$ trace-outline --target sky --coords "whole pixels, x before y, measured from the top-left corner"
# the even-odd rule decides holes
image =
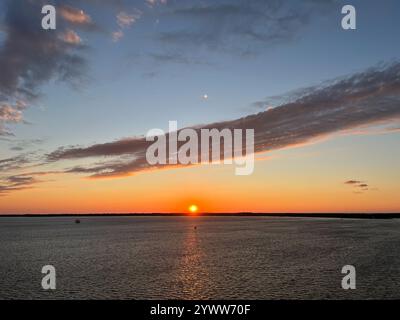
[[[196,204],[201,212],[399,212],[400,150],[400,72],[398,31],[400,27],[400,3],[394,0],[376,1],[352,1],[204,0],[76,1],[4,0],[0,5],[0,214],[54,213],[186,212],[189,205]],[[177,121],[179,127],[255,129],[255,165],[253,175],[237,176],[233,165],[186,165],[154,167],[145,162],[146,143],[144,135],[153,128],[167,130],[169,120]],[[41,29],[42,7],[46,4],[55,5],[58,25],[54,31]],[[356,10],[356,30],[344,30],[341,25],[343,5],[352,4]]]

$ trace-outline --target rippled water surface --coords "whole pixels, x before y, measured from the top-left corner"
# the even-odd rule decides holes
[[[83,217],[80,224],[74,224],[75,217],[9,218],[2,217],[0,221],[0,298],[53,299],[248,299],[383,298],[391,299],[400,297],[400,221],[396,219],[390,220],[370,220],[254,217]],[[41,290],[41,267],[49,264],[54,265],[57,272],[57,290],[49,292]],[[357,289],[350,291],[341,290],[341,268],[349,263],[357,268]]]

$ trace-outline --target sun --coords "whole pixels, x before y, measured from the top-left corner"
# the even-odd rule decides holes
[[[188,209],[190,213],[195,214],[198,212],[198,206],[194,204],[193,204],[189,206]]]

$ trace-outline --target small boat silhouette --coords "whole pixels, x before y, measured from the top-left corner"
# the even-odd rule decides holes
[[[80,222],[79,218],[78,220],[77,218],[75,221],[76,224],[79,224]]]

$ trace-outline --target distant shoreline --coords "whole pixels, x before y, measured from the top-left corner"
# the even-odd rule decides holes
[[[400,213],[265,213],[239,212],[237,213],[204,213],[198,214],[194,217],[208,216],[209,217],[222,217],[226,216],[233,217],[237,216],[240,217],[285,217],[289,218],[293,217],[316,218],[332,218],[355,219],[393,219],[400,218]],[[0,218],[9,217],[82,217],[132,217],[145,216],[147,217],[190,216],[189,214],[181,213],[110,213],[76,214],[73,213],[69,214],[8,214],[0,215]]]

